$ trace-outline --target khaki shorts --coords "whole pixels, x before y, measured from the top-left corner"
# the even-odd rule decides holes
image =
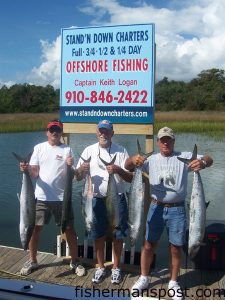
[[[52,215],[54,216],[55,222],[57,226],[61,226],[62,210],[62,201],[43,201],[37,200],[36,207],[36,219],[35,224],[41,226],[42,226],[49,223],[50,220]],[[73,223],[74,219],[73,210],[71,210],[69,220],[70,218],[71,227],[73,227]]]

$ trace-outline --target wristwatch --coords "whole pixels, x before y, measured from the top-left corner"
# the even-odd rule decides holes
[[[204,166],[203,168],[206,168],[207,167],[207,163],[205,159],[201,159],[202,162]]]

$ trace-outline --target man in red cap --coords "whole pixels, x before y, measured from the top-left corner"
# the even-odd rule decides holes
[[[20,162],[20,170],[24,172],[24,171],[28,170],[32,178],[36,179],[35,196],[37,200],[36,209],[36,217],[35,226],[29,245],[29,254],[30,258],[24,265],[20,272],[23,275],[29,275],[34,270],[38,268],[37,255],[38,242],[43,225],[48,224],[53,214],[57,225],[61,226],[62,205],[65,183],[66,165],[73,165],[73,153],[71,148],[67,145],[61,143],[61,139],[63,131],[63,124],[58,120],[51,120],[47,126],[47,141],[36,145],[32,154],[29,164]],[[73,226],[73,214],[70,221],[70,225],[66,228],[65,233],[69,247],[71,258],[70,269],[75,271],[79,270],[77,262],[77,238]]]

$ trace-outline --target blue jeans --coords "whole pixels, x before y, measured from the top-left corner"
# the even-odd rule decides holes
[[[181,246],[185,244],[186,240],[186,217],[185,206],[170,207],[170,208],[155,204],[156,203],[151,203],[148,213],[146,225],[146,240],[150,242],[157,242],[160,238],[163,232],[165,226],[166,226],[168,237],[170,243],[176,246]]]
[[[92,230],[88,237],[93,240],[95,240],[102,237],[106,235],[108,227],[108,223],[107,212],[105,204],[105,200],[101,198],[94,197],[93,200],[93,214],[94,212]],[[114,229],[114,237],[118,239],[121,239],[127,236],[127,232],[128,226],[127,222],[128,218],[128,212],[126,200],[125,195],[119,195],[119,202],[120,200],[119,207],[120,220],[119,229]]]

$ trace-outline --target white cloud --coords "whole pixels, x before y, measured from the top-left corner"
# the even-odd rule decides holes
[[[0,88],[4,86],[6,86],[8,88],[17,83],[13,81],[9,81],[5,82],[0,79]]]
[[[156,57],[156,79],[159,80],[166,76],[171,80],[183,80],[188,81],[195,77],[203,70],[214,68],[225,69],[225,62],[224,58],[225,46],[225,23],[224,19],[225,11],[225,0],[219,0],[215,1],[207,0],[183,0],[179,0],[179,8],[175,7],[176,1],[171,1],[170,8],[156,8],[143,2],[137,2],[135,7],[122,6],[119,1],[113,0],[104,1],[100,0],[91,0],[88,7],[82,8],[82,12],[93,16],[92,25],[107,25],[141,23],[155,23],[156,29],[156,42],[157,46]],[[59,87],[60,77],[60,36],[52,43],[42,41],[43,61],[41,65],[32,70],[32,79],[43,84],[49,83],[55,87]]]
[[[34,67],[32,70],[30,75],[28,79],[34,83],[35,84],[44,85],[49,84],[56,88],[58,88],[60,84],[60,64],[61,42],[61,38],[60,36],[56,38],[56,40],[51,43],[50,42],[41,40],[42,54],[42,62],[40,66],[38,67]]]

